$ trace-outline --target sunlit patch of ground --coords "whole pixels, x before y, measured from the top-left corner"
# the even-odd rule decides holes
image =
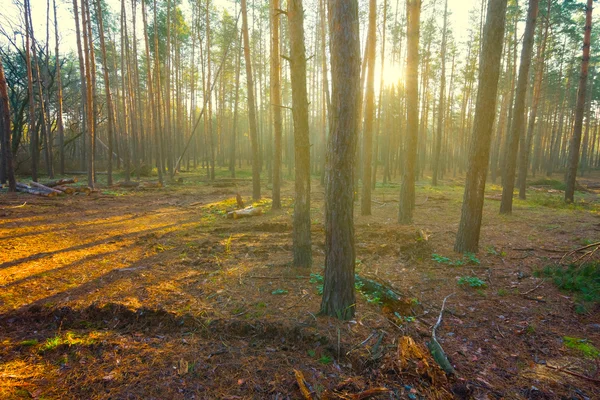
[[[356,216],[357,273],[393,287],[408,304],[418,304],[416,315],[401,315],[367,295],[357,295],[357,319],[352,322],[340,322],[317,316],[320,300],[318,279],[324,263],[323,190],[316,179],[313,183],[312,227],[314,264],[310,270],[291,267],[293,184],[284,184],[283,210],[271,211],[268,197],[253,205],[265,208],[264,216],[235,220],[226,218],[227,211],[236,207],[235,195],[238,191],[249,205],[251,188],[249,179],[221,179],[211,184],[198,175],[184,174],[184,184],[160,189],[107,191],[95,195],[43,199],[20,195],[6,198],[0,207],[0,343],[0,398],[253,398],[300,397],[293,369],[301,369],[315,394],[333,388],[348,378],[357,382],[338,390],[354,393],[381,385],[397,391],[399,397],[407,395],[407,384],[426,398],[446,398],[453,389],[479,395],[526,398],[533,385],[546,396],[577,395],[575,388],[591,398],[600,396],[597,387],[577,377],[543,366],[568,355],[579,361],[578,371],[594,373],[594,364],[561,345],[563,335],[584,337],[600,346],[600,334],[593,314],[575,314],[573,299],[532,275],[533,271],[560,258],[564,252],[596,237],[600,225],[596,193],[579,194],[586,201],[564,207],[559,194],[532,190],[528,201],[516,200],[513,216],[498,216],[498,186],[489,185],[485,205],[480,252],[470,258],[452,252],[460,215],[462,181],[448,178],[444,186],[432,187],[425,180],[418,184],[414,226],[397,226],[398,185],[379,185],[373,195],[373,217]],[[407,334],[423,345],[436,321],[442,297],[452,293],[438,336],[461,378],[431,387],[416,373],[385,368],[396,363],[398,338]],[[481,289],[459,286],[459,278],[477,278],[486,284]]]

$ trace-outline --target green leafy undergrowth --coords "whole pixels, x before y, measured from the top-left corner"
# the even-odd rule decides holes
[[[463,276],[458,279],[458,284],[462,286],[468,286],[472,288],[484,288],[487,286],[485,282],[479,278],[478,277],[470,276]]]
[[[451,266],[475,265],[479,265],[480,261],[474,253],[466,252],[461,259],[452,260],[452,259],[448,257],[442,256],[436,253],[432,254],[432,260],[440,264],[445,264]]]
[[[572,265],[565,267],[558,265],[551,265],[546,267],[542,270],[534,273],[539,276],[551,278],[558,288],[575,294],[575,299],[578,303],[576,310],[579,312],[586,312],[589,306],[600,302],[600,262],[593,262],[578,266]]]
[[[563,340],[565,347],[577,350],[581,352],[585,357],[589,358],[596,359],[600,358],[600,350],[591,343],[586,339],[581,339],[573,337],[565,336]]]
[[[556,190],[560,190],[564,191],[566,186],[565,183],[557,180],[547,179],[539,179],[531,182],[530,181],[528,186],[547,186],[551,188]]]

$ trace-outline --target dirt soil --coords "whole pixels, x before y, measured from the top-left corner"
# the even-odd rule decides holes
[[[335,399],[390,398],[563,399],[599,399],[600,391],[599,363],[562,344],[564,335],[585,339],[600,347],[600,320],[597,307],[576,314],[574,296],[559,291],[552,282],[534,276],[534,272],[558,260],[567,252],[600,237],[600,208],[596,192],[577,194],[585,201],[569,206],[562,205],[560,193],[532,187],[526,201],[516,200],[513,215],[499,216],[498,186],[487,187],[480,252],[467,258],[452,251],[459,220],[463,191],[460,179],[448,179],[438,188],[419,181],[414,225],[401,226],[396,223],[399,185],[379,186],[374,193],[373,216],[356,216],[357,274],[382,284],[400,295],[397,304],[389,305],[374,295],[357,294],[357,318],[344,322],[317,315],[320,303],[319,284],[324,262],[323,189],[316,178],[313,184],[312,223],[314,266],[309,270],[290,267],[294,183],[284,183],[284,209],[270,211],[270,192],[264,184],[264,215],[246,219],[226,219],[226,212],[235,208],[237,192],[250,204],[251,180],[220,178],[211,184],[201,174],[182,173],[183,183],[164,188],[106,189],[98,193],[52,198],[0,193],[0,399],[50,399]],[[442,301],[450,293],[437,335],[457,374],[446,376],[428,354],[425,345],[438,318]],[[478,277],[487,286],[477,289],[457,284],[461,277]],[[599,183],[600,175],[585,179]]]

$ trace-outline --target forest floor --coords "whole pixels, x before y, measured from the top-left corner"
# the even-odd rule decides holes
[[[356,319],[344,322],[316,315],[320,304],[319,286],[324,266],[323,189],[315,176],[312,191],[313,266],[310,270],[290,267],[291,249],[293,182],[283,183],[283,210],[270,211],[270,191],[263,185],[265,215],[246,219],[226,219],[225,212],[234,208],[236,192],[249,202],[251,190],[250,178],[228,179],[224,171],[211,183],[201,173],[182,173],[183,183],[157,189],[103,189],[93,194],[48,198],[0,193],[0,399],[251,399],[320,398],[361,399],[381,389],[380,398],[600,399],[597,355],[566,347],[564,337],[575,337],[600,346],[600,321],[597,304],[582,310],[573,294],[560,291],[552,282],[534,273],[559,260],[566,252],[598,239],[600,228],[600,198],[593,192],[577,193],[577,205],[563,205],[561,192],[531,187],[526,200],[515,200],[513,215],[498,215],[500,186],[488,185],[479,254],[460,256],[452,251],[460,215],[463,179],[447,179],[437,188],[424,181],[418,182],[414,225],[397,225],[398,184],[378,185],[373,196],[373,216],[355,216],[358,275],[387,285],[402,297],[396,306],[381,304],[377,294],[358,294]],[[446,377],[423,352],[445,296],[449,296],[437,336],[458,375]],[[599,174],[580,180],[600,182]]]

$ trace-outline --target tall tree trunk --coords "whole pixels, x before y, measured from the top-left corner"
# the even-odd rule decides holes
[[[94,117],[92,75],[91,64],[94,56],[93,49],[90,45],[91,41],[87,27],[88,22],[89,23],[86,11],[87,6],[86,1],[88,0],[81,0],[82,23],[82,27],[84,47],[85,63],[86,97],[86,111],[88,130],[90,138],[88,145],[88,186],[92,188],[94,187],[95,177],[95,173],[94,169],[95,165],[95,124]]]
[[[381,63],[378,101],[377,124],[375,142],[375,149],[374,153],[375,157],[375,161],[373,164],[373,170],[371,183],[371,187],[373,191],[376,189],[377,174],[378,166],[378,148],[380,147],[381,137],[382,106],[382,100],[385,83],[384,78],[385,52],[387,17],[387,11],[388,5],[387,0],[384,0],[383,5],[383,20],[381,44]],[[388,147],[383,147],[382,152],[385,158],[389,153]]]
[[[552,0],[548,0],[544,31],[541,44],[538,48],[538,53],[536,58],[535,73],[535,80],[533,90],[533,96],[531,109],[529,117],[529,122],[527,126],[527,133],[525,139],[525,145],[519,153],[519,168],[518,175],[519,199],[526,199],[526,180],[529,167],[529,161],[532,145],[536,121],[542,88],[542,79],[544,75],[545,63],[545,51],[550,22],[549,22]],[[541,32],[541,24],[540,26],[540,34]]]
[[[583,57],[582,58],[580,75],[575,114],[575,123],[572,137],[570,142],[569,155],[565,180],[566,184],[565,195],[565,201],[571,204],[574,200],[574,196],[577,170],[579,161],[584,111],[585,107],[588,73],[590,56],[592,20],[592,0],[588,0],[586,7],[586,20],[584,30]]]
[[[121,0],[121,49],[120,53],[121,71],[122,110],[123,120],[122,128],[123,142],[123,149],[125,156],[125,180],[126,182],[130,181],[131,168],[130,155],[130,148],[129,133],[131,132],[130,125],[130,120],[131,116],[128,98],[129,98],[127,82],[129,78],[128,69],[125,60],[127,28],[126,21],[125,0]]]
[[[231,177],[235,179],[236,158],[236,149],[238,117],[239,101],[240,78],[241,62],[241,53],[242,49],[240,45],[236,55],[236,74],[235,89],[234,110],[233,119],[232,136],[232,140],[230,146],[230,165]],[[240,30],[239,43],[241,45],[242,37],[242,33]],[[275,205],[275,195],[273,195],[273,205]],[[281,145],[280,148],[280,154],[279,158],[281,162]],[[241,159],[241,154],[238,154],[237,156]],[[274,188],[275,191],[275,185]]]
[[[241,10],[242,14],[244,50],[246,73],[248,104],[249,132],[252,150],[252,168],[253,200],[259,200],[261,196],[260,177],[260,169],[259,148],[257,127],[255,98],[254,93],[254,84],[252,72],[252,62],[250,54],[250,45],[248,28],[247,7],[247,0],[241,0]]]
[[[147,76],[147,87],[150,104],[149,110],[147,112],[148,117],[150,120],[150,131],[152,135],[154,143],[155,156],[157,164],[157,170],[159,182],[163,185],[163,178],[161,169],[159,165],[160,161],[160,154],[159,150],[160,142],[160,138],[158,126],[158,117],[153,78],[153,72],[151,67],[150,50],[147,28],[147,17],[146,13],[145,2],[142,0],[142,15],[145,49]],[[155,52],[155,59],[157,55]]]
[[[306,81],[307,77],[304,41],[304,12],[301,0],[288,0],[287,8],[288,28],[290,43],[290,74],[292,90],[292,109],[294,125],[295,171],[295,195],[293,235],[294,266],[310,267],[312,263],[311,238],[310,199],[310,150],[308,104]]]
[[[367,61],[367,83],[365,101],[365,116],[363,140],[363,156],[361,204],[361,215],[371,215],[371,193],[372,165],[373,151],[372,147],[373,137],[373,127],[375,107],[374,92],[375,59],[376,55],[376,0],[369,0],[369,22],[367,35],[368,39],[365,56]]]
[[[206,9],[206,42],[207,72],[207,85],[209,86],[208,90],[208,99],[207,118],[208,122],[206,135],[209,147],[210,155],[210,159],[209,178],[214,181],[215,177],[215,146],[212,125],[212,91],[210,87],[212,81],[211,78],[211,40],[210,17],[210,0],[207,0]]]
[[[415,165],[417,161],[417,154],[419,127],[418,82],[419,46],[420,15],[421,5],[421,0],[407,0],[406,4],[407,10],[407,49],[406,82],[407,124],[405,149],[404,154],[404,160],[403,177],[400,192],[399,211],[398,222],[401,224],[408,224],[412,223],[415,200]]]
[[[32,180],[37,182],[38,178],[39,146],[37,133],[35,130],[35,99],[33,89],[33,80],[31,58],[31,46],[29,20],[30,8],[29,0],[24,0],[24,17],[26,25],[26,47],[25,51],[27,71],[28,92],[29,114],[28,133],[30,137],[31,167]],[[75,3],[78,0],[74,0]]]
[[[468,167],[460,223],[454,248],[455,252],[476,252],[478,249],[488,163],[496,108],[498,80],[499,78],[506,16],[507,0],[488,1],[487,17],[484,31],[482,52],[480,60],[478,90]]]
[[[160,94],[162,90],[161,86],[160,73],[158,35],[154,35],[154,76],[155,88],[154,93],[155,97],[154,104],[156,114],[154,118],[155,128],[156,157],[158,176],[160,182],[163,183],[164,179],[163,175],[164,167],[163,136],[161,124],[162,120]],[[157,9],[156,0],[153,1],[153,16],[154,26],[157,26]],[[148,37],[147,28],[147,24],[145,24],[145,36]],[[149,55],[149,49],[147,49],[147,55]]]
[[[515,183],[515,176],[520,137],[524,134],[525,116],[525,107],[526,95],[529,78],[529,71],[531,63],[535,27],[538,11],[539,0],[530,0],[525,31],[523,39],[523,45],[521,55],[521,61],[516,89],[516,96],[511,124],[509,141],[507,149],[507,156],[505,168],[505,178],[503,184],[503,189],[500,210],[500,214],[508,214],[512,213],[513,194]]]
[[[448,13],[447,11],[448,1],[446,0],[444,11],[444,18],[442,34],[441,56],[441,65],[440,88],[438,107],[438,111],[437,132],[434,147],[433,161],[432,184],[433,186],[437,186],[438,182],[438,177],[441,173],[440,168],[440,158],[442,143],[444,116],[445,85],[446,81],[445,73],[446,69],[446,53],[447,31],[447,21]]]
[[[104,34],[103,13],[102,9],[101,0],[95,0],[96,12],[96,16],[100,41],[101,52],[102,56],[103,76],[105,91],[107,108],[108,132],[107,130],[108,142],[108,152],[107,175],[107,185],[112,186],[112,170],[113,150],[114,122],[113,117],[114,113],[110,85],[110,79],[109,75]]]
[[[0,168],[5,169],[6,177],[9,184],[9,192],[16,192],[16,184],[11,146],[11,127],[10,104],[8,94],[8,89],[3,66],[2,59],[0,56],[0,137],[2,140],[1,146],[2,150],[2,164]]]
[[[280,4],[279,0],[271,0],[270,4],[271,34],[270,82],[271,100],[274,133],[273,176],[273,182],[272,209],[281,209],[281,169],[282,147],[282,124],[281,101],[281,79],[279,31],[279,24]]]
[[[357,124],[356,120],[359,105],[360,63],[358,4],[357,0],[328,0],[330,20],[329,24],[331,55],[332,85],[331,110],[331,131],[328,147],[326,182],[325,241],[325,273],[321,313],[341,319],[351,319],[355,313],[355,299],[354,284],[355,258],[353,204],[354,187],[353,177],[357,132]]]
[[[56,0],[53,0],[54,19],[55,37],[55,68],[57,91],[57,127],[59,143],[59,174],[64,175],[65,171],[64,137],[63,108],[63,93],[61,71],[59,53],[59,36],[57,16]]]
[[[37,44],[35,38],[31,14],[30,9],[27,13],[29,20],[28,24],[30,32],[32,49],[33,66],[36,76],[36,85],[40,106],[40,119],[44,148],[44,157],[47,173],[50,178],[54,178],[51,153],[50,130],[47,111],[46,113],[47,104],[45,104],[45,97],[43,92],[42,83],[43,78],[40,69],[40,61],[38,60],[37,49]]]

